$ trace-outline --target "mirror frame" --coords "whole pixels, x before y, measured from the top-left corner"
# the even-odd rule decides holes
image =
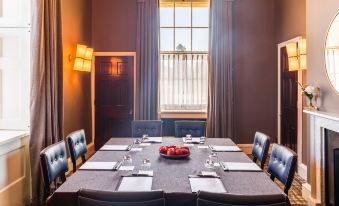
[[[327,41],[329,33],[333,23],[338,17],[339,20],[339,11],[338,11],[331,20],[331,21],[328,27],[326,34],[324,45],[324,53],[323,51],[324,57],[324,61],[325,67],[326,77],[330,85],[338,96],[339,94],[339,88],[338,91],[332,83],[330,79],[329,72],[328,74],[327,62],[326,58],[327,58],[326,54],[327,46]]]

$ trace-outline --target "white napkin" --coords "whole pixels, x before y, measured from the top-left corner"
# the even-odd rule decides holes
[[[210,146],[213,151],[220,152],[237,152],[242,150],[237,146],[220,146],[212,145]]]
[[[78,169],[81,170],[113,170],[113,169],[117,162],[86,162]]]
[[[222,165],[221,165],[225,171],[262,171],[260,167],[256,164],[254,163],[250,163],[232,162],[222,162]]]
[[[126,151],[128,149],[128,145],[105,145],[99,149],[102,151]]]

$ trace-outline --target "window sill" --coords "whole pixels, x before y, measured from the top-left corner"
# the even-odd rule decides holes
[[[207,117],[207,112],[195,111],[173,111],[169,112],[161,112],[160,114],[160,118],[168,118],[185,119],[206,119]]]

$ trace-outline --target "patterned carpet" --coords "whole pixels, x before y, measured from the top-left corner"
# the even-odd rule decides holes
[[[295,174],[293,182],[288,194],[288,197],[290,201],[291,205],[296,206],[303,206],[307,205],[307,201],[302,197],[302,184],[306,182],[306,181],[297,174]],[[275,180],[276,184],[282,189],[284,188],[284,185],[280,182],[277,180]],[[265,165],[265,171],[267,174],[267,164],[269,161],[269,157],[267,158],[267,162]],[[250,158],[252,158],[250,154]],[[269,175],[268,173],[267,175]]]

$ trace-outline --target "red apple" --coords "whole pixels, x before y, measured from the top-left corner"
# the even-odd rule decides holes
[[[175,155],[176,153],[175,154],[175,149],[173,148],[169,148],[167,151],[167,155]]]
[[[176,148],[175,153],[177,155],[182,155],[183,154],[183,150],[180,148]]]
[[[185,148],[182,149],[182,154],[185,155],[189,154],[189,150]]]
[[[167,154],[167,150],[169,149],[165,146],[161,146],[159,150],[159,152],[163,154]]]

